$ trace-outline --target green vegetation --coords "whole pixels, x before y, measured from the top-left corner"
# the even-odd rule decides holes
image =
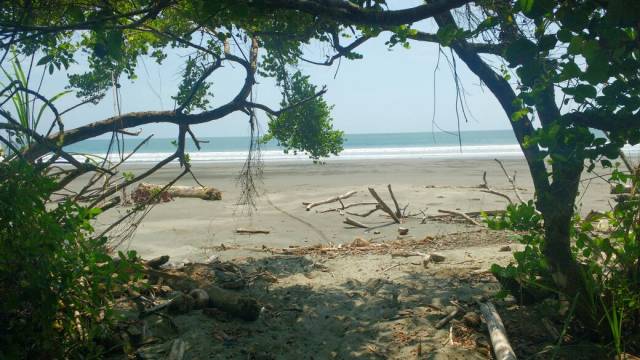
[[[624,348],[626,338],[631,342],[638,340],[632,336],[639,332],[638,324],[640,320],[640,268],[637,263],[640,256],[640,201],[638,197],[640,189],[640,177],[636,174],[625,173],[616,169],[611,176],[612,183],[620,189],[631,183],[629,196],[623,196],[612,210],[604,213],[591,213],[585,220],[576,215],[572,218],[571,243],[572,255],[580,265],[580,274],[586,286],[587,292],[579,294],[589,306],[589,315],[597,327],[589,330],[603,335],[620,356]],[[538,302],[549,297],[555,297],[562,292],[555,286],[549,263],[542,250],[546,241],[542,218],[536,212],[532,203],[509,206],[504,214],[494,217],[486,217],[486,221],[490,228],[500,230],[508,229],[517,232],[515,236],[519,242],[525,245],[524,249],[514,253],[515,263],[505,267],[493,265],[492,270],[505,289],[510,292],[522,303],[528,304]]]
[[[311,159],[317,161],[322,157],[327,157],[332,154],[337,156],[343,149],[343,132],[333,129],[330,114],[331,109],[322,98],[312,98],[313,94],[317,93],[317,88],[308,81],[309,77],[303,75],[298,70],[288,81],[288,87],[281,103],[282,108],[290,107],[297,103],[301,103],[299,106],[295,106],[290,110],[271,118],[268,124],[268,131],[261,140],[263,144],[275,138],[284,149],[285,153],[302,151],[308,154]],[[306,99],[311,100],[302,103]]]
[[[525,154],[537,194],[533,203],[510,207],[505,217],[489,220],[492,227],[519,230],[527,249],[517,254],[515,266],[494,269],[503,279],[512,279],[535,299],[552,291],[573,302],[576,319],[599,336],[610,338],[619,353],[623,336],[633,330],[638,318],[638,208],[632,197],[605,215],[615,231],[604,235],[590,228],[592,222],[577,218],[575,207],[581,175],[599,165],[610,169],[624,145],[640,143],[640,52],[639,45],[640,1],[608,0],[551,1],[547,0],[486,1],[436,0],[402,11],[388,10],[387,1],[254,0],[230,1],[133,1],[91,6],[65,0],[53,8],[49,1],[15,1],[4,5],[0,15],[0,33],[5,56],[13,45],[20,60],[27,59],[51,73],[64,68],[70,72],[69,87],[83,100],[97,102],[124,77],[134,81],[137,62],[143,55],[162,63],[171,50],[191,51],[183,67],[183,79],[175,95],[177,110],[123,115],[74,129],[72,137],[55,118],[50,123],[59,130],[46,141],[33,141],[33,124],[41,119],[23,105],[30,103],[21,69],[14,70],[18,82],[1,91],[2,100],[16,99],[17,121],[7,110],[0,113],[6,121],[1,128],[14,134],[26,148],[18,155],[33,164],[51,154],[64,157],[63,146],[108,133],[158,122],[180,125],[176,151],[159,166],[178,158],[189,171],[184,145],[187,134],[199,143],[189,126],[219,119],[237,111],[249,113],[253,130],[256,109],[272,114],[265,140],[275,139],[289,151],[305,151],[315,160],[341,151],[342,133],[331,128],[330,107],[298,69],[304,46],[313,41],[331,47],[336,54],[316,64],[331,65],[337,58],[361,59],[354,50],[371,38],[391,33],[387,45],[408,47],[408,39],[435,43],[450,48],[498,100]],[[225,64],[237,65],[246,75],[240,90],[230,103],[216,105],[209,76]],[[273,110],[250,99],[256,75],[274,77],[283,94],[282,110]],[[140,174],[107,186],[90,201],[95,205],[148,174]],[[109,173],[95,166],[75,164],[76,170],[58,182],[63,185],[87,172]],[[413,23],[433,17],[439,29],[433,34],[411,28]],[[637,176],[615,171],[612,181],[637,185]],[[19,192],[6,200],[12,209],[29,194]],[[55,215],[60,219],[80,212],[73,203],[65,203],[71,213]],[[79,59],[85,58],[89,68],[78,74]],[[42,211],[19,215],[38,218]],[[38,200],[44,203],[47,193],[39,192]]]
[[[126,254],[120,253],[120,260],[116,261],[108,255],[104,246],[106,239],[92,239],[90,222],[97,212],[67,201],[52,207],[46,205],[48,198],[56,188],[56,184],[37,169],[21,161],[0,162],[0,255],[0,290],[2,297],[0,304],[0,318],[3,324],[0,334],[0,358],[14,359],[25,358],[85,358],[99,355],[105,351],[116,316],[113,311],[113,296],[136,278],[138,271],[133,252]]]

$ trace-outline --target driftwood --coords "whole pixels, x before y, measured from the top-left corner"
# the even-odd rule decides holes
[[[235,233],[240,234],[270,234],[270,230],[264,229],[253,229],[237,228],[236,230],[235,228]]]
[[[184,354],[186,350],[186,344],[183,340],[179,339],[175,339],[172,343],[170,351],[167,357],[167,360],[181,360],[184,358]]]
[[[159,198],[162,201],[168,201],[173,198],[181,197],[188,198],[198,198],[204,200],[221,200],[222,196],[220,191],[214,188],[195,186],[182,186],[174,185],[167,188]],[[132,191],[131,198],[136,203],[143,203],[152,198],[154,194],[160,191],[164,188],[164,185],[160,185],[147,183],[140,183],[134,191]]]
[[[370,226],[359,222],[355,220],[348,217],[345,217],[344,221],[343,219],[343,223],[357,227],[364,228],[368,229]]]
[[[164,256],[157,257],[150,260],[146,261],[145,265],[151,268],[156,269],[165,264],[169,261],[170,257],[167,255],[162,255]]]
[[[438,211],[442,213],[460,216],[469,222],[473,224],[478,226],[482,226],[483,225],[479,223],[473,219],[468,215],[462,212],[455,211],[451,210],[447,210],[439,209]]]
[[[224,311],[229,314],[247,321],[253,321],[258,319],[260,311],[260,307],[255,299],[251,297],[245,296],[214,286],[210,286],[204,289],[210,297],[210,305]]]
[[[259,316],[260,308],[257,302],[254,298],[226,290],[216,286],[208,285],[200,287],[209,295],[209,306],[217,308],[233,316],[250,321],[256,320]],[[153,269],[144,269],[145,273],[152,279],[161,279],[171,287],[184,293],[188,293],[195,289],[199,288],[199,283],[193,280],[176,275]],[[191,296],[184,294],[173,299],[164,304],[144,312],[158,311],[164,308],[172,305],[172,302],[183,301],[178,298],[191,298]]]
[[[377,205],[379,203],[375,202],[357,202],[359,203],[354,203],[343,205],[342,207],[338,208],[326,209],[318,212],[323,213],[332,212],[336,211],[345,210],[352,207],[361,206]],[[305,202],[303,202],[303,205],[308,205],[311,203]]]
[[[391,217],[396,223],[400,223],[400,221],[398,217],[391,209],[380,197],[377,193],[374,188],[370,187],[369,186],[368,190],[378,203],[381,209],[382,210],[391,216]]]
[[[380,207],[376,204],[377,206],[373,209],[364,213],[354,213],[345,211],[346,214],[361,217],[366,217],[379,210],[380,210]]]
[[[402,211],[401,211],[398,203],[392,190],[391,184],[388,184],[387,187],[391,197],[396,209],[396,216],[399,218],[403,217],[402,216]]]
[[[350,192],[324,200],[316,202],[313,202],[306,204],[306,210],[308,211],[317,206],[326,204],[343,200],[348,198],[356,194],[358,192],[356,191],[350,191]]]
[[[492,194],[505,198],[509,203],[509,204],[513,204],[512,200],[509,196],[490,187],[488,183],[486,177],[487,173],[488,172],[484,171],[483,176],[483,184],[479,185],[482,190],[479,191]]]
[[[455,307],[453,311],[452,311],[439,321],[436,323],[435,328],[438,329],[442,328],[444,326],[450,322],[453,318],[457,316],[460,311],[459,307]]]
[[[429,255],[421,252],[415,251],[397,250],[399,251],[393,251],[391,254],[392,257],[410,257],[417,256],[426,257]]]
[[[497,360],[516,360],[517,358],[508,340],[505,328],[501,319],[497,311],[491,302],[487,302],[485,303],[479,303],[480,310],[487,324],[493,348]]]

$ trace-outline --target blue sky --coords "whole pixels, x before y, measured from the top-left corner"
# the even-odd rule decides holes
[[[325,99],[334,106],[333,115],[335,127],[350,133],[420,132],[433,130],[432,115],[435,107],[437,124],[443,129],[453,131],[457,128],[455,108],[456,90],[451,69],[445,58],[441,56],[439,69],[435,74],[435,92],[434,87],[434,71],[438,56],[438,47],[433,44],[412,41],[410,50],[398,46],[390,51],[384,43],[388,38],[388,34],[383,34],[377,39],[370,40],[356,50],[365,56],[360,60],[343,60],[336,78],[334,78],[338,61],[331,67],[308,65],[301,66],[304,73],[311,75],[311,81],[320,86],[325,85],[329,88]],[[149,59],[142,59],[137,68],[138,79],[133,83],[125,78],[121,78],[122,112],[173,109],[174,104],[171,96],[175,94],[181,75],[182,57],[174,52],[161,66]],[[468,122],[462,121],[461,130],[490,130],[510,128],[508,119],[491,93],[480,85],[479,79],[467,69],[464,63],[458,59],[457,63],[461,83],[464,87],[470,116]],[[212,90],[215,97],[213,105],[220,105],[232,98],[242,84],[244,77],[243,69],[228,66],[214,74]],[[242,136],[248,134],[247,115],[237,112],[224,119],[196,126],[199,136]],[[110,93],[98,106],[91,105],[85,106],[66,115],[64,120],[67,129],[115,115],[114,100]],[[281,95],[271,79],[259,78],[255,88],[256,100],[276,108]],[[57,73],[51,78],[45,79],[44,92],[50,96],[64,89],[67,74]],[[157,137],[175,137],[176,131],[171,125],[151,125],[144,128],[143,134],[155,133]],[[305,57],[321,61],[329,51],[324,45],[312,44],[305,47]],[[78,102],[73,95],[68,95],[59,100],[58,107],[63,109]],[[433,31],[434,26],[427,21],[417,27]],[[75,66],[74,72],[82,72],[82,66]],[[450,50],[445,48],[444,52],[451,58]],[[266,117],[262,115],[261,120],[264,128]],[[37,74],[44,69],[39,66]]]

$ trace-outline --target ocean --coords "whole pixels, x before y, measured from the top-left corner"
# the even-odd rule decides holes
[[[456,158],[492,158],[521,157],[522,153],[511,130],[494,130],[492,131],[466,131],[461,133],[462,147],[459,146],[458,137],[443,132],[433,133],[425,132],[405,133],[345,134],[344,150],[338,156],[332,156],[324,161],[342,160],[389,159]],[[189,138],[187,145],[187,150],[192,162],[241,162],[245,160],[249,143],[249,137],[210,137],[201,139],[210,141],[201,145],[202,149],[198,150]],[[156,162],[168,156],[175,150],[174,139],[162,138],[153,138],[144,145],[127,162]],[[109,139],[91,139],[64,148],[82,160],[84,153],[103,158],[109,146]],[[261,153],[263,161],[308,161],[309,157],[304,154],[285,154],[275,141],[261,145]],[[127,137],[122,152],[125,154],[133,150],[143,139]],[[114,161],[118,157],[116,149],[111,156]]]

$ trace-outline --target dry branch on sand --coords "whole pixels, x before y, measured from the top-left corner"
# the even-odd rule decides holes
[[[388,214],[396,223],[400,223],[400,219],[399,218],[383,200],[382,200],[373,187],[369,187],[368,189],[371,194],[378,203],[381,209],[382,210]],[[389,188],[390,190],[390,185]]]
[[[205,307],[214,307],[232,316],[245,320],[252,321],[258,319],[260,308],[257,302],[254,298],[236,293],[219,287],[206,282],[199,282],[188,277],[184,273],[167,270],[158,270],[150,268],[145,268],[144,271],[148,278],[150,283],[160,283],[168,285],[170,288],[180,291],[179,295],[163,304],[155,306],[141,312],[141,316],[147,316],[148,314],[157,312],[166,308],[181,313],[187,312],[194,308],[194,304],[198,304],[203,298],[207,299]],[[206,298],[200,295],[203,292],[207,294]]]
[[[235,228],[235,233],[244,235],[257,234],[270,234],[270,230],[264,229],[251,229],[241,228],[237,228],[236,230]]]
[[[447,210],[439,209],[438,211],[442,213],[447,214],[459,216],[463,218],[469,222],[474,225],[480,226],[484,226],[483,225],[479,223],[466,214],[461,212],[451,210]]]
[[[491,302],[484,303],[479,303],[480,310],[487,324],[494,352],[497,360],[517,360],[516,356],[508,340],[504,325],[497,311]]]
[[[306,203],[306,210],[309,211],[313,208],[322,205],[340,201],[344,200],[356,194],[358,192],[356,191],[351,191],[344,194],[337,196],[332,197],[328,199],[316,202]]]
[[[159,202],[166,202],[178,197],[191,198],[198,198],[204,200],[221,200],[222,196],[221,191],[217,189],[201,186],[183,186],[173,185],[163,191],[164,186],[155,184],[145,183],[141,183],[131,192],[131,198],[135,204],[139,204],[146,203],[156,195],[157,193],[162,192],[157,198]]]

